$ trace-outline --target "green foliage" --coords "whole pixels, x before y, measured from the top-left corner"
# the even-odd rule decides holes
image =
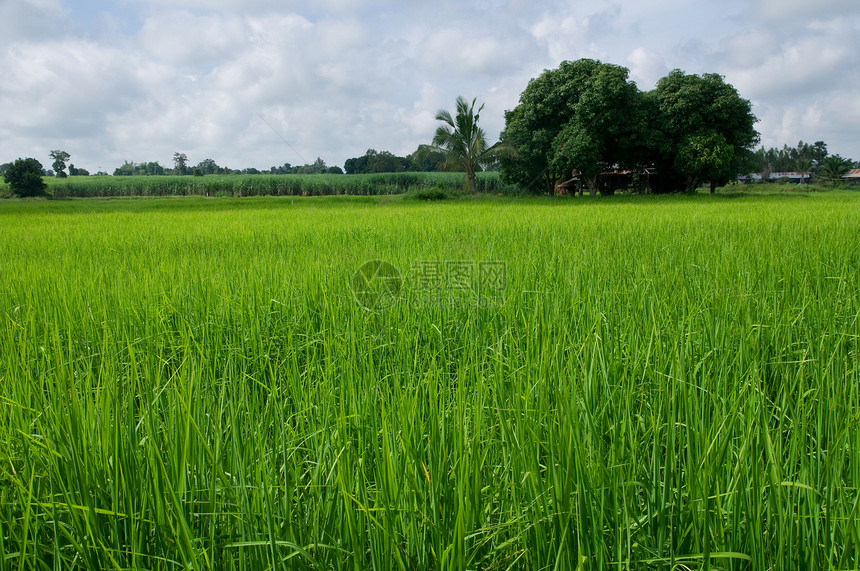
[[[183,153],[176,152],[173,157],[174,165],[173,174],[177,176],[182,176],[187,174],[187,155]]]
[[[543,192],[552,192],[555,185],[575,175],[584,180],[593,193],[597,190],[600,173],[616,168],[636,170],[656,169],[658,183],[651,188],[658,192],[695,188],[702,179],[710,179],[712,185],[721,184],[740,172],[751,148],[758,140],[749,101],[740,98],[736,90],[716,74],[687,75],[677,69],[659,81],[653,92],[641,93],[629,79],[627,68],[586,59],[563,63],[558,69],[548,70],[529,83],[515,109],[506,113],[506,126],[502,137],[517,149],[519,158],[502,160],[501,169],[505,180],[533,188],[540,180]]]
[[[437,181],[436,185],[431,188],[423,188],[407,192],[405,197],[413,199],[429,201],[450,199],[454,197],[454,193],[441,181]]]
[[[860,264],[860,193],[732,198],[686,197],[623,198],[606,203],[492,200],[431,203],[358,198],[109,200],[0,203],[0,408],[0,566],[15,569],[688,569],[763,570],[860,568],[857,509],[860,486],[860,292],[857,287]],[[415,261],[504,261],[506,272],[483,299],[477,291],[433,289],[420,281]],[[356,303],[348,284],[361,262],[378,259],[392,263],[404,277],[401,298],[382,312],[368,312]]]
[[[414,152],[406,158],[409,162],[408,170],[415,172],[434,172],[443,170],[443,165],[446,159],[444,152],[430,145],[420,145]]]
[[[848,173],[853,168],[853,162],[849,159],[844,158],[837,154],[826,157],[818,167],[816,173],[819,180],[826,184],[837,184],[842,182],[842,176]]]
[[[636,161],[640,137],[640,95],[634,84],[628,81],[628,70],[622,67],[588,59],[572,62],[564,61],[556,70],[547,70],[537,78],[530,81],[515,109],[506,113],[506,125],[502,138],[517,149],[518,157],[502,159],[501,170],[505,180],[551,193],[557,183],[570,179],[575,171],[585,179],[592,192],[596,191],[597,177],[600,172],[615,165],[627,165]]]
[[[345,161],[344,168],[346,174],[363,174],[393,172],[403,172],[409,169],[410,163],[409,159],[404,157],[398,157],[387,151],[378,152],[374,149],[368,149],[363,157],[349,158]]]
[[[470,103],[461,96],[457,98],[455,117],[446,110],[439,110],[435,118],[445,124],[437,128],[432,144],[445,153],[445,162],[443,166],[445,170],[465,171],[468,188],[473,196],[477,193],[476,172],[497,161],[502,157],[515,156],[512,146],[503,141],[490,146],[483,129],[478,126],[480,112],[483,108],[483,104],[476,110],[476,98]]]
[[[50,158],[54,159],[52,166],[56,176],[62,178],[67,176],[66,171],[65,173],[66,163],[70,159],[70,154],[61,150],[52,150],[49,154]]]
[[[34,158],[30,158],[22,159],[20,158],[7,166],[3,174],[4,180],[10,187],[11,192],[21,197],[35,197],[44,195],[47,187],[42,177],[42,166],[40,162]]]
[[[318,157],[313,164],[303,166],[298,169],[298,174],[322,174],[326,173],[327,169],[326,163],[322,158]]]
[[[724,82],[722,76],[716,74],[688,75],[679,70],[675,70],[659,81],[655,89],[646,95],[652,150],[651,157],[662,182],[654,191],[693,190],[704,179],[711,179],[712,184],[721,184],[740,173],[740,163],[734,161],[740,150],[753,148],[760,138],[753,125],[757,120],[751,110],[751,102],[741,98],[734,87]],[[707,157],[690,162],[691,146],[700,148]]]
[[[89,176],[90,174],[88,170],[81,168],[76,168],[73,164],[69,164],[69,176]]]
[[[827,145],[822,141],[818,141],[811,145],[801,140],[796,147],[791,148],[784,144],[783,149],[771,148],[766,150],[763,146],[755,152],[753,162],[747,172],[763,173],[768,174],[772,172],[810,172],[800,169],[801,165],[807,166],[810,170],[821,163],[828,155]]]
[[[297,196],[350,195],[366,196],[404,193],[411,190],[432,187],[440,181],[448,188],[455,189],[461,185],[462,176],[455,173],[410,173],[406,172],[345,176],[337,174],[279,175],[209,175],[194,177],[162,176],[108,176],[71,179],[50,179],[49,190],[51,195],[58,198],[75,198],[153,196]],[[477,179],[478,191],[490,193],[505,193],[511,191],[511,187],[503,183],[496,172],[478,173]]]
[[[445,153],[439,149],[429,145],[419,145],[415,152],[405,157],[397,156],[387,151],[377,151],[373,149],[368,149],[364,156],[347,159],[344,165],[345,174],[364,174],[388,172],[434,172],[442,170],[445,159]]]
[[[197,175],[198,171],[202,175],[219,174],[224,170],[212,159],[203,159],[193,170],[193,174]]]
[[[689,180],[687,191],[691,192],[696,188],[701,180],[709,180],[711,184],[711,193],[715,192],[715,187],[719,184],[725,184],[733,176],[732,169],[734,157],[734,147],[729,144],[723,135],[714,131],[710,131],[687,137],[684,141],[678,151],[678,155],[676,159],[676,167],[678,171],[686,174]]]

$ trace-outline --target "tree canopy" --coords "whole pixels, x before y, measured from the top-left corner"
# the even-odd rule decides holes
[[[42,166],[40,162],[34,158],[19,158],[6,168],[3,174],[5,182],[10,185],[11,191],[21,197],[34,197],[43,195],[48,187],[42,177]]]
[[[545,71],[541,76],[530,81],[520,98],[520,104],[512,111],[506,112],[506,126],[501,138],[516,148],[519,157],[502,159],[500,171],[508,181],[532,188],[540,180],[544,189],[551,192],[556,184],[571,177],[575,169],[584,178],[593,193],[599,173],[614,165],[627,165],[636,161],[639,133],[640,95],[635,85],[628,80],[628,69],[586,58],[573,62],[563,61],[558,69]]]
[[[750,149],[759,142],[759,136],[753,125],[757,120],[751,110],[751,103],[741,97],[733,86],[724,82],[722,76],[716,74],[688,75],[679,70],[675,70],[658,82],[654,90],[644,95],[646,101],[651,161],[660,175],[661,190],[695,189],[702,181],[709,180],[713,191],[714,184],[721,184],[741,173],[741,151]]]
[[[582,59],[574,62],[563,62],[557,69],[549,70],[529,82],[514,110],[506,112],[506,123],[502,138],[516,148],[519,157],[502,159],[501,170],[506,181],[551,192],[556,184],[575,175],[595,193],[601,173],[615,168],[656,172],[654,192],[691,189],[707,179],[713,186],[739,173],[742,161],[758,139],[750,102],[741,98],[735,89],[716,74],[688,75],[677,69],[659,81],[654,91],[643,93],[629,80],[627,68],[590,59]]]

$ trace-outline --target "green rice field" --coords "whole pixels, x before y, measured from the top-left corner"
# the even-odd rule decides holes
[[[0,569],[105,569],[596,570],[600,569],[849,570],[860,566],[860,192],[841,191],[767,196],[606,197],[599,199],[464,199],[431,203],[391,197],[160,198],[118,200],[0,201]]]

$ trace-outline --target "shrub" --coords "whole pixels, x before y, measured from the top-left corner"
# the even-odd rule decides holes
[[[11,192],[21,197],[34,197],[44,195],[46,190],[47,186],[42,177],[42,166],[40,162],[34,158],[29,158],[23,159],[19,158],[9,167],[4,174],[4,179],[6,183],[10,185]]]

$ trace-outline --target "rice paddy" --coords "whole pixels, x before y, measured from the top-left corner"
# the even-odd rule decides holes
[[[857,569],[860,562],[860,194],[836,192],[787,196],[606,198],[598,200],[486,199],[428,203],[372,197],[0,201],[0,569]]]

